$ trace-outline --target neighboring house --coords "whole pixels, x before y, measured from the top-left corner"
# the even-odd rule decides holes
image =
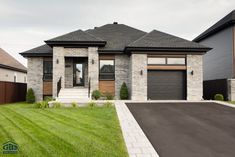
[[[59,101],[68,98],[72,99],[73,95],[82,90],[87,98],[87,88],[91,91],[98,89],[103,93],[109,93],[115,95],[116,99],[119,99],[119,94],[121,86],[124,81],[127,84],[129,92],[129,98],[133,100],[162,99],[177,99],[198,100],[202,100],[202,55],[206,53],[210,48],[201,45],[190,41],[155,30],[148,33],[128,26],[114,22],[113,24],[107,24],[93,29],[89,29],[85,31],[79,30],[45,41],[46,44],[24,52],[20,54],[28,59],[28,88],[33,88],[36,95],[37,100],[42,100],[43,96],[51,95],[55,97],[59,96]],[[77,67],[82,73],[82,82],[78,84],[75,82],[77,76],[75,74]]]
[[[24,66],[10,55],[7,52],[0,48],[0,81],[13,82],[26,83],[27,81],[26,77],[27,75],[27,70],[25,66]]]
[[[212,98],[214,94],[219,93],[223,94],[230,100],[235,100],[235,43],[235,10],[220,20],[208,29],[193,40],[194,41],[212,48],[214,48],[204,55],[203,60],[203,67],[204,91],[208,98]]]

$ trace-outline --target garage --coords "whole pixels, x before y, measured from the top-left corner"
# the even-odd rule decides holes
[[[186,98],[186,74],[185,70],[148,70],[147,86],[148,86],[147,91],[148,99],[153,100],[185,100]]]

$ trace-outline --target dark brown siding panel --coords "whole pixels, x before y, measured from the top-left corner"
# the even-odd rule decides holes
[[[147,82],[148,86],[148,99],[155,100],[185,100],[186,98],[186,76],[185,71],[174,71],[166,70],[168,71],[162,70],[148,70],[148,78]]]
[[[99,55],[99,59],[105,59],[103,60],[108,59],[115,59],[115,55],[105,55],[101,54],[103,55]]]
[[[43,85],[43,95],[52,95],[52,82],[50,81],[45,82],[44,80]]]
[[[100,92],[104,94],[109,93],[113,95],[114,97],[115,93],[115,81],[99,81],[99,90],[102,91]]]

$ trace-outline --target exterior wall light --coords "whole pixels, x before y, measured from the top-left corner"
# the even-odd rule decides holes
[[[193,70],[190,72],[192,76],[193,74],[194,76],[194,71]]]
[[[59,60],[57,58],[56,63],[59,64]]]
[[[140,73],[140,75],[143,75],[143,70],[141,70]]]
[[[91,62],[92,62],[93,65],[94,63],[94,59],[93,58]]]

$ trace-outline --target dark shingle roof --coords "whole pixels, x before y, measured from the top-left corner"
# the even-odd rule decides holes
[[[99,48],[99,51],[106,50],[111,50],[115,51],[115,50],[119,51],[123,51],[125,47],[125,46],[141,37],[142,36],[146,34],[146,32],[133,28],[123,24],[107,24],[102,26],[94,29],[89,30],[85,31],[106,41],[107,42],[105,46],[106,47]]]
[[[46,41],[46,42],[51,41],[103,41],[103,40],[96,37],[88,33],[81,30],[76,30],[78,31],[75,31],[62,35]]]
[[[197,43],[180,38],[172,35],[155,30],[154,30],[149,33],[145,35],[133,42],[128,45],[127,47],[140,47],[151,48],[149,47],[156,48],[194,48],[206,48],[206,47]]]
[[[52,56],[52,48],[49,46],[45,44],[40,46],[39,46],[35,48],[31,49],[21,53],[20,54],[25,57],[26,56],[34,56],[38,54],[38,55],[43,56]]]
[[[234,10],[231,12],[223,18],[216,23],[201,34],[192,41],[198,42],[202,40],[207,37],[208,37],[221,30],[225,28],[234,24],[235,24],[235,10]]]
[[[0,48],[0,67],[2,67],[14,70],[25,72],[27,72],[27,68],[19,62],[13,57],[7,53],[7,52]]]

